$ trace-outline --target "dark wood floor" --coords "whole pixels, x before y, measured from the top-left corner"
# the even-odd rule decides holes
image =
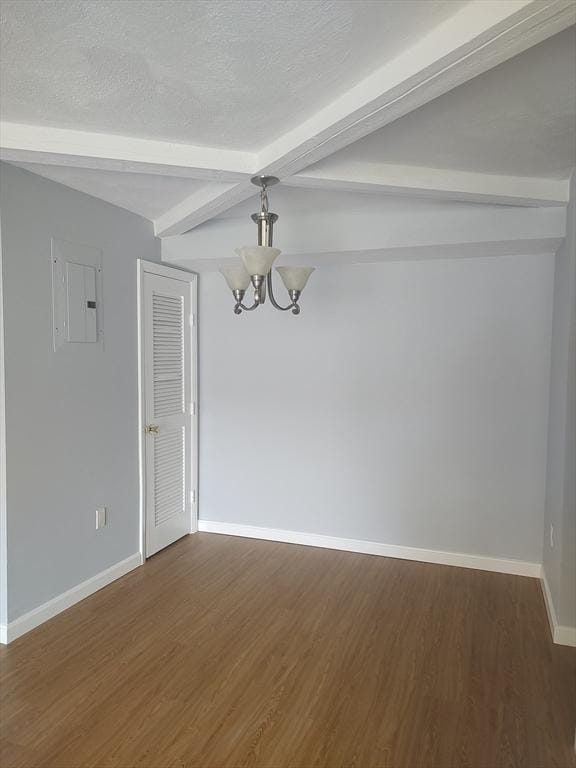
[[[236,768],[242,766],[309,768],[572,768],[576,705],[575,650],[552,645],[538,581],[533,579],[317,549],[198,533],[159,553],[144,566],[1,650],[2,768],[60,768],[86,766],[106,768]]]

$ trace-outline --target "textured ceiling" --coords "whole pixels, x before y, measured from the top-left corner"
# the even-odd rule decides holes
[[[0,6],[2,115],[4,120],[168,140],[236,149],[255,149],[283,134],[410,45],[466,3],[462,0],[428,0],[416,3],[403,0],[110,0],[4,0]]]
[[[205,182],[196,181],[188,178],[110,171],[28,163],[13,163],[24,169],[93,196],[153,220],[187,196],[204,186]]]
[[[576,163],[576,29],[572,27],[438,98],[413,112],[328,158],[315,167],[328,166],[340,160],[371,163],[375,162],[414,165],[501,174],[566,178]]]
[[[30,163],[11,163],[18,167],[98,198],[117,206],[153,220],[187,196],[204,187],[205,182],[179,177],[89,169]],[[315,212],[352,212],[357,211],[375,213],[448,209],[458,208],[463,203],[428,200],[412,200],[402,197],[308,189],[297,189],[280,185],[270,191],[271,209],[282,216],[288,213]],[[258,190],[254,187],[254,196],[220,215],[215,219],[247,219],[260,207]]]
[[[214,148],[260,151],[270,142],[338,98],[376,68],[397,56],[466,4],[463,0],[5,0],[0,5],[0,112],[3,120],[105,133],[189,143]],[[336,177],[339,163],[353,163],[361,182],[365,164],[407,165],[515,176],[567,177],[576,160],[576,39],[574,26],[443,95],[319,163]],[[15,163],[28,170],[154,220],[197,193],[200,203],[218,192],[218,186],[178,176],[125,172],[81,168],[81,163],[67,166]],[[272,204],[279,213],[304,210],[381,212],[471,204],[309,189],[281,187],[272,192]],[[228,210],[220,218],[244,217],[257,208],[256,197]],[[482,0],[488,6],[502,0]]]

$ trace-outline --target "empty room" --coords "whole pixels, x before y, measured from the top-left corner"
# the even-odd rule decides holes
[[[576,768],[576,2],[572,0],[1,0],[0,7],[0,764],[4,768]]]

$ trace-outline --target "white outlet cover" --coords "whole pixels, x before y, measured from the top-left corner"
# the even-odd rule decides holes
[[[96,510],[96,530],[100,529],[106,526],[107,522],[107,512],[106,507],[101,507]]]

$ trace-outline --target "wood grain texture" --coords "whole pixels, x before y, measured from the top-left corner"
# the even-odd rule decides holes
[[[576,702],[576,651],[552,644],[539,583],[535,579],[209,534],[195,534],[159,553],[142,567],[1,650],[1,768],[424,768],[572,768]]]

